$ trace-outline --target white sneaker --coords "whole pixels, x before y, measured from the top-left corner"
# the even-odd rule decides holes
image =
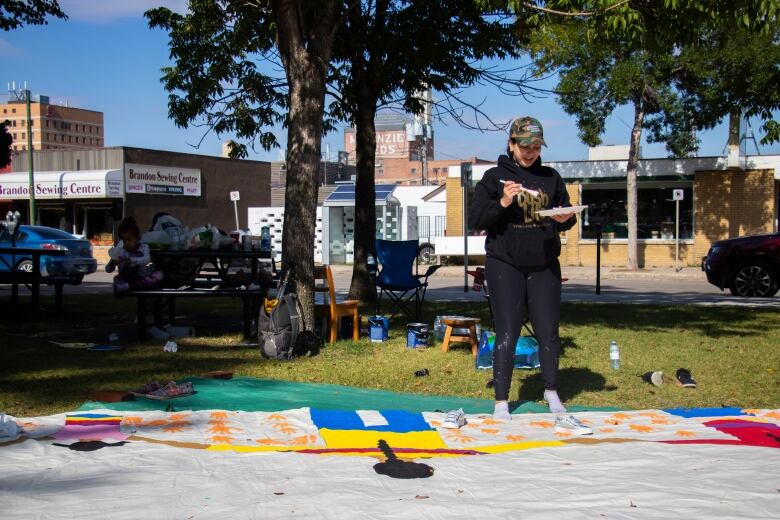
[[[466,419],[463,411],[461,407],[461,409],[449,411],[442,425],[443,428],[456,429],[460,428],[466,424]]]
[[[561,416],[556,417],[554,429],[559,433],[568,433],[574,435],[590,435],[594,432],[591,428],[586,426],[573,416],[570,415],[565,417]]]

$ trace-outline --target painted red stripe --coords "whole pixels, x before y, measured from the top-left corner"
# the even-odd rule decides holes
[[[476,455],[482,455],[485,453],[479,451],[471,450],[439,449],[394,448],[393,448],[392,449],[394,453],[409,453],[432,454]],[[299,453],[316,454],[339,453],[381,453],[380,448],[325,448],[321,449],[311,449],[295,450]]]

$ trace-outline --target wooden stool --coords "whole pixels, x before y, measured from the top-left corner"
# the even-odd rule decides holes
[[[476,326],[481,320],[477,318],[443,318],[442,321],[446,326],[444,338],[442,344],[441,350],[446,353],[449,349],[450,342],[463,342],[470,343],[473,357],[477,355],[478,343],[478,339],[476,333]],[[453,328],[467,328],[470,335],[453,335]]]

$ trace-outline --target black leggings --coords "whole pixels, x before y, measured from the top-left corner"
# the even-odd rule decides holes
[[[557,259],[544,267],[531,269],[519,268],[495,258],[487,257],[485,273],[496,330],[496,337],[493,355],[493,367],[495,399],[501,401],[508,400],[513,371],[515,346],[522,326],[529,317],[533,328],[534,334],[539,343],[539,358],[544,386],[548,390],[556,390],[560,346],[559,329],[561,294],[561,276],[560,265]]]

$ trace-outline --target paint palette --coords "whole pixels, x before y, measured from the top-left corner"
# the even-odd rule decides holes
[[[141,397],[153,400],[168,400],[173,399],[190,396],[196,394],[198,391],[191,391],[193,392],[172,396],[159,396],[150,394],[146,394],[134,392],[129,392],[133,395],[137,397]]]
[[[86,349],[97,346],[95,343],[83,342],[64,342],[50,341],[51,343],[63,348],[74,349]]]
[[[575,213],[579,213],[589,206],[583,205],[579,205],[577,206],[563,207],[548,209],[535,212],[541,216],[550,216],[566,214]]]

